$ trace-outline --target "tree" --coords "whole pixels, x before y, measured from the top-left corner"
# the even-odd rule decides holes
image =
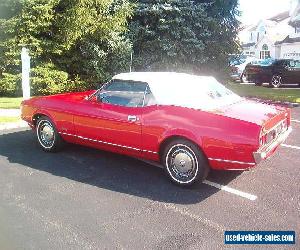
[[[133,6],[126,0],[0,0],[0,27],[1,31],[0,38],[0,93],[4,92],[8,77],[16,77],[20,72],[20,51],[23,46],[28,47],[32,58],[33,74],[33,85],[37,77],[43,78],[48,71],[51,76],[56,75],[60,78],[58,82],[63,82],[72,88],[69,90],[88,88],[95,82],[105,81],[113,74],[129,68],[131,44],[123,35],[127,28],[127,21],[132,12]],[[73,84],[85,81],[85,84]],[[38,95],[39,90],[33,86]],[[57,92],[57,88],[48,88],[53,90]],[[66,73],[68,80],[73,82],[66,82]],[[39,78],[41,86],[48,83],[42,83]]]
[[[235,52],[237,48],[236,38],[237,34],[238,22],[236,18],[237,14],[237,0],[219,0],[211,1],[191,0],[139,0],[138,4],[131,22],[129,36],[133,40],[134,58],[134,65],[136,70],[164,70],[191,71],[197,73],[209,73],[221,71],[226,67],[228,55]]]

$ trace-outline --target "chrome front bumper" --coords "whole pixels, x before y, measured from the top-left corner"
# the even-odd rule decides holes
[[[265,148],[262,148],[258,150],[259,151],[253,153],[254,159],[256,164],[257,164],[262,161],[260,160],[266,159],[269,155],[269,153],[273,150],[283,142],[284,142],[289,135],[292,131],[292,129],[290,126],[283,134],[279,135],[279,137],[273,142]]]

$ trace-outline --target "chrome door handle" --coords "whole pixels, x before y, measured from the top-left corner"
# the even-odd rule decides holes
[[[139,120],[139,118],[137,116],[133,115],[128,115],[128,121],[134,122]]]

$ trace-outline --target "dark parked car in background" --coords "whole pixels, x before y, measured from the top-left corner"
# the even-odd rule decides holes
[[[248,64],[245,69],[245,73],[248,81],[252,81],[256,85],[260,86],[264,83],[269,83],[271,87],[277,88],[285,84],[300,84],[300,60],[287,59],[273,60],[269,59],[264,61],[254,62]]]

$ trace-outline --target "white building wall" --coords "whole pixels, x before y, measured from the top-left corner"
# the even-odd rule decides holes
[[[250,41],[250,35],[249,28],[247,28],[239,32],[238,36],[241,43],[249,43]]]
[[[273,47],[275,47],[275,55],[274,59],[280,59],[281,57],[281,45],[277,45]]]
[[[280,58],[285,58],[300,59],[300,42],[296,43],[288,44],[283,44],[281,45],[281,49]]]
[[[263,45],[266,44],[268,47],[268,51],[269,49],[271,58],[275,59],[276,53],[275,46],[274,46],[272,41],[269,40],[267,36],[264,37],[264,38],[259,41],[255,47],[255,56],[256,58],[260,58],[260,53],[262,50]]]
[[[294,28],[288,24],[290,19],[288,18],[280,22],[275,26],[269,30],[268,35],[270,35],[273,39],[278,41],[282,40],[288,36],[289,34],[294,33]]]
[[[271,58],[276,59],[276,46],[275,45],[271,45],[270,52],[270,54]]]

